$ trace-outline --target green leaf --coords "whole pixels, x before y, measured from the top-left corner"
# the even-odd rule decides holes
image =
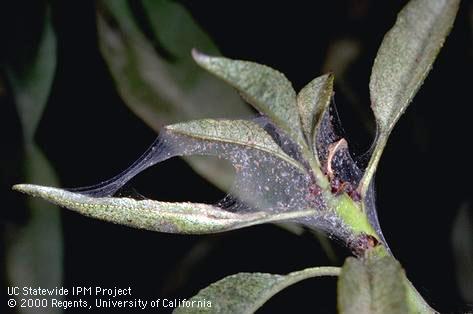
[[[10,83],[24,133],[25,142],[29,143],[33,141],[33,137],[47,102],[54,77],[56,66],[56,38],[48,12],[44,22],[44,26],[38,46],[33,48],[35,52],[32,57],[24,60],[16,60],[6,67],[6,71],[7,77]]]
[[[259,111],[267,116],[280,128],[289,134],[295,142],[304,146],[305,144],[303,137],[300,119],[297,106],[296,94],[291,84],[283,74],[267,66],[252,62],[227,59],[229,58],[209,56],[199,52],[193,49],[193,57],[198,64],[207,70],[239,90],[243,97]]]
[[[45,8],[46,12],[43,23],[43,27],[37,46],[29,47],[30,51],[17,51],[18,58],[9,63],[6,69],[6,74],[10,84],[22,127],[24,139],[25,155],[24,165],[25,171],[25,179],[30,182],[57,185],[57,179],[53,169],[41,151],[34,142],[34,135],[49,97],[55,73],[57,61],[57,43],[51,20],[49,8]],[[53,288],[62,285],[62,271],[63,249],[60,214],[57,207],[39,200],[33,200],[29,199],[27,203],[29,211],[29,218],[25,225],[17,226],[8,229],[8,242],[5,259],[9,283],[11,286],[28,287],[40,286],[47,288]],[[23,307],[18,310],[22,313],[62,313],[62,308],[53,308],[43,309]]]
[[[452,27],[458,8],[460,0],[411,0],[399,14],[396,22],[392,29],[386,34],[380,47],[373,66],[370,83],[371,106],[375,116],[379,132],[374,152],[362,182],[362,192],[366,192],[372,177],[375,171],[388,137],[399,118],[411,101],[427,75],[449,32]]]
[[[409,313],[407,297],[406,284],[404,272],[400,264],[390,256],[386,256],[378,259],[365,260],[352,258],[352,257],[347,258],[342,268],[338,282],[338,309],[341,314],[356,314],[361,313],[370,314],[382,314]]]
[[[240,273],[226,277],[214,283],[202,290],[195,296],[188,301],[200,301],[205,303],[210,302],[211,307],[180,307],[175,309],[173,313],[177,314],[192,313],[253,313],[274,295],[286,288],[298,282],[309,278],[323,276],[338,276],[340,269],[337,267],[315,267],[283,275],[277,275],[265,273]]]
[[[142,0],[143,6],[149,19],[150,24],[156,39],[172,56],[186,63],[186,66],[191,66],[197,68],[195,63],[190,55],[190,52],[197,44],[200,48],[213,53],[219,54],[219,51],[208,35],[200,27],[194,20],[190,13],[179,3],[167,0]],[[198,70],[199,74],[204,72]]]
[[[316,134],[321,120],[322,114],[326,111],[329,106],[333,92],[333,84],[334,78],[332,74],[326,74],[313,80],[300,91],[297,97],[297,101],[303,129],[307,141],[315,153],[316,150]]]
[[[208,37],[196,24],[182,5],[169,1],[144,1],[143,5],[157,40],[152,42],[147,39],[137,25],[126,0],[102,1],[97,19],[100,50],[107,64],[120,95],[129,108],[152,128],[157,131],[164,125],[193,119],[219,117],[236,118],[251,116],[251,110],[230,87],[197,66],[190,55],[190,48],[195,46],[204,47],[215,53],[219,53]],[[225,163],[215,160],[194,158],[186,159],[194,170],[221,188],[229,186],[232,178],[232,169]],[[161,46],[168,55],[153,46]]]
[[[374,63],[370,80],[370,88],[372,107],[381,133],[389,133],[414,96],[426,77],[453,24],[460,0],[412,0],[399,14],[396,24],[386,35],[381,45]]]
[[[36,197],[40,197],[48,201],[58,205],[97,219],[141,229],[170,233],[191,234],[204,234],[221,232],[269,222],[289,220],[297,218],[312,216],[316,213],[315,210],[304,210],[277,214],[265,212],[256,212],[241,214],[229,212],[215,206],[197,203],[173,203],[148,200],[137,200],[129,198],[121,198],[107,197],[97,198],[56,188],[25,184],[14,185],[13,189]]]
[[[254,122],[246,120],[224,120],[205,119],[201,120],[193,121],[166,126],[165,129],[171,132],[185,135],[200,140],[206,140],[221,143],[226,143],[245,147],[265,152],[277,157],[283,160],[304,172],[306,171],[303,166],[286,154],[264,129]]]

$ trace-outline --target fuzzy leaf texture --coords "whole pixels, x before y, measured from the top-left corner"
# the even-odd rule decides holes
[[[256,212],[245,214],[238,214],[225,211],[218,207],[206,204],[192,203],[173,203],[148,200],[137,200],[129,198],[101,197],[92,197],[56,188],[25,184],[13,186],[13,189],[36,197],[40,197],[50,202],[93,218],[140,229],[169,233],[192,234],[202,234],[222,232],[268,222],[288,220],[315,215],[313,210],[298,211],[289,213],[273,214],[262,212]]]
[[[254,122],[243,120],[222,120],[204,119],[201,120],[175,124],[166,127],[166,130],[185,135],[201,140],[218,141],[216,142],[229,143],[235,145],[248,147],[269,153],[289,163],[303,171],[305,171],[300,163],[288,156],[266,132]]]
[[[183,233],[208,233],[224,231],[272,221],[291,220],[304,217],[315,217],[317,212],[308,206],[300,206],[300,203],[294,204],[292,187],[288,189],[287,185],[297,179],[306,177],[305,169],[296,161],[286,154],[262,128],[254,122],[245,120],[221,120],[206,119],[172,125],[164,128],[159,139],[137,162],[119,176],[93,187],[78,189],[74,192],[59,189],[30,185],[16,185],[14,189],[43,198],[49,201],[92,217],[112,222],[155,231]],[[237,170],[237,180],[232,194],[242,197],[250,207],[244,206],[239,202],[231,203],[234,210],[229,211],[224,202],[219,206],[185,203],[171,203],[110,197],[135,175],[157,163],[177,155],[191,155],[193,154],[208,154],[231,160]],[[278,169],[283,175],[273,172]],[[259,167],[261,171],[253,170]],[[297,184],[293,189],[299,189]]]
[[[314,277],[325,276],[337,276],[341,270],[337,267],[316,267],[302,270],[284,275],[277,275],[265,273],[240,273],[226,277],[201,290],[198,294],[188,301],[210,301],[213,307],[191,308],[181,307],[174,310],[174,314],[198,313],[219,314],[232,313],[236,314],[253,313],[274,295],[291,285],[303,280]]]
[[[338,309],[341,314],[357,314],[361,313],[368,314],[402,314],[409,313],[404,273],[399,263],[389,256],[378,259],[371,260],[357,259],[351,257],[347,258],[342,268],[338,282]]]
[[[413,98],[426,77],[447,36],[451,29],[461,0],[411,0],[398,15],[397,21],[390,31],[386,34],[376,56],[372,70],[369,87],[370,87],[371,107],[375,115],[378,131],[377,143],[362,183],[362,188],[365,193],[376,169],[379,159],[388,137],[394,126]]]

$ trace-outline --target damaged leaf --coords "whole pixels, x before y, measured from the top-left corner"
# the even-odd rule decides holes
[[[339,267],[314,267],[290,273],[286,275],[277,275],[265,273],[240,273],[226,277],[201,290],[198,294],[189,300],[194,302],[203,301],[210,301],[212,306],[198,309],[199,313],[236,313],[253,313],[263,305],[267,301],[276,294],[286,288],[303,280],[310,278],[324,276],[338,276],[340,271]],[[181,307],[175,309],[173,313],[178,314],[195,313],[197,308],[191,308]]]
[[[267,116],[280,128],[291,136],[295,142],[301,145],[305,145],[302,132],[300,119],[298,114],[296,94],[291,84],[283,74],[267,66],[248,61],[232,60],[227,58],[208,56],[193,49],[193,56],[196,62],[201,66],[218,77],[222,79],[240,91],[242,97],[255,107],[258,111]]]
[[[219,120],[205,119],[203,120],[193,121],[185,123],[180,123],[168,126],[165,129],[171,132],[186,135],[201,140],[206,140],[227,143],[242,146],[246,146],[250,148],[260,150],[271,154],[291,164],[302,171],[305,171],[301,164],[287,155],[265,131],[254,122],[245,120]]]
[[[407,296],[404,271],[399,263],[390,256],[386,256],[378,259],[356,259],[351,257],[347,258],[342,268],[338,282],[338,309],[341,314],[356,314],[360,313],[371,314],[399,314],[410,313],[407,304]]]
[[[386,34],[380,47],[373,66],[370,81],[371,106],[376,119],[378,131],[375,148],[361,185],[362,194],[365,194],[374,174],[386,141],[394,126],[413,98],[427,75],[449,32],[453,25],[458,8],[460,0],[411,0],[398,15],[397,21],[390,31]]]
[[[325,74],[325,75],[318,77],[313,80],[302,89],[297,96],[297,102],[303,130],[307,141],[317,156],[316,149],[316,134],[321,122],[323,113],[325,112],[330,105],[331,98],[333,93],[333,84],[334,78],[332,74]]]
[[[129,198],[105,197],[97,198],[56,188],[25,184],[13,186],[13,189],[33,196],[42,198],[57,205],[73,210],[87,216],[106,221],[136,228],[169,233],[194,234],[203,234],[221,232],[269,222],[288,220],[314,215],[315,210],[308,210],[296,211],[288,213],[274,214],[263,212],[256,212],[244,214],[232,213],[215,206],[196,203],[173,203],[148,200],[137,200]]]

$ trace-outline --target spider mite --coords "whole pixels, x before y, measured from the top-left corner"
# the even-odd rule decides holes
[[[319,195],[321,192],[321,190],[319,186],[318,186],[314,183],[309,186],[309,189],[307,197],[308,200],[311,201],[315,200]]]

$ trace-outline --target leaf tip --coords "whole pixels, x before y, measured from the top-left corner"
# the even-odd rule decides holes
[[[209,56],[203,53],[197,49],[196,48],[192,48],[191,53],[194,60],[199,64],[203,63],[205,61],[209,58]]]
[[[26,194],[33,196],[39,196],[41,197],[46,191],[47,187],[38,185],[30,184],[17,184],[12,186],[12,190]]]
[[[329,81],[332,85],[335,79],[335,75],[334,72],[330,71],[331,72],[328,72],[325,74],[327,78],[328,82]]]
[[[23,193],[27,193],[28,189],[29,191],[29,187],[30,185],[28,184],[16,184],[12,186],[12,190],[15,191],[21,192]]]

